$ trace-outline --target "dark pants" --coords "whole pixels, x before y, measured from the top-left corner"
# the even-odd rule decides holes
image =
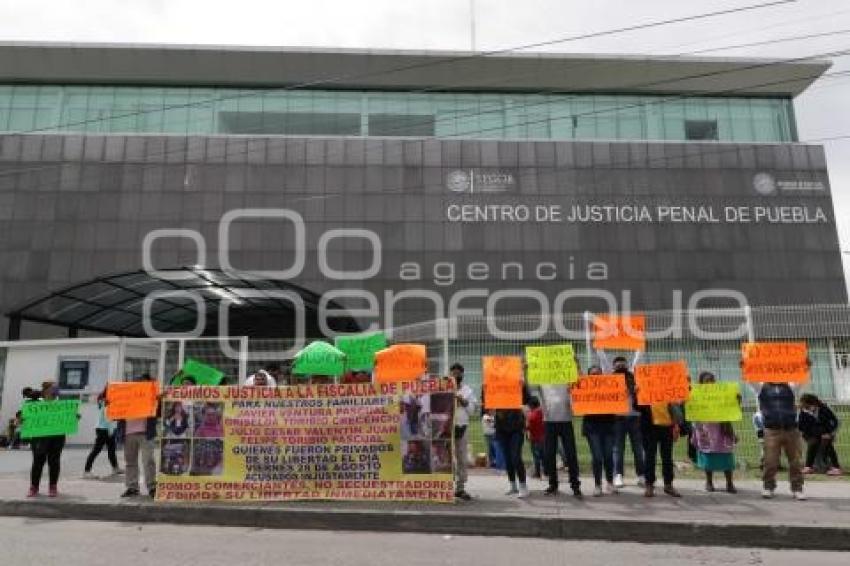
[[[60,471],[60,465],[61,453],[65,444],[65,436],[50,436],[40,438],[32,439],[31,444],[33,456],[33,461],[31,469],[31,486],[38,488],[40,484],[42,474],[45,463],[47,463],[49,472],[49,486],[55,486],[58,482]]]
[[[572,422],[545,422],[544,459],[544,464],[550,487],[556,489],[559,485],[557,469],[557,449],[559,441],[563,449],[569,476],[570,488],[577,489],[580,485],[579,470],[574,432]]]
[[[615,427],[614,423],[586,423],[584,425],[584,430],[591,453],[592,459],[592,468],[595,484],[597,486],[601,486],[603,470],[604,469],[605,478],[608,483],[612,483],[614,473],[613,456],[615,440]]]
[[[538,442],[530,441],[533,460],[534,473],[534,477],[541,478],[542,469],[542,465],[544,457],[544,443]]]
[[[644,476],[646,467],[640,419],[639,416],[618,417],[615,423],[615,439],[613,455],[613,462],[615,474],[624,475],[625,447],[625,441],[628,436],[632,451],[634,460],[635,472],[637,476]]]
[[[814,468],[818,456],[820,455],[824,466],[828,469],[840,467],[837,454],[834,445],[833,439],[807,438],[806,441],[807,445],[806,460],[806,467]]]
[[[113,469],[118,468],[118,463],[116,453],[116,444],[114,435],[110,435],[107,429],[98,429],[96,431],[96,438],[95,443],[90,453],[87,458],[85,466],[85,472],[90,472],[93,466],[94,461],[106,445],[109,462]]]
[[[671,485],[674,478],[674,468],[672,456],[673,441],[672,436],[672,428],[668,426],[662,426],[650,425],[642,429],[643,444],[645,459],[645,477],[647,486],[653,486],[656,481],[656,462],[657,454],[660,450],[662,466],[662,477],[665,485]]]
[[[518,480],[521,484],[526,482],[526,471],[524,463],[522,459],[522,449],[524,441],[524,431],[506,432],[497,431],[496,436],[503,454],[505,466],[509,481],[512,483]]]

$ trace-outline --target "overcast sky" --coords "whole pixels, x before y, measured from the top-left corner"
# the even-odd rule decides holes
[[[422,49],[471,49],[471,0],[0,0],[0,40],[130,42]],[[580,53],[606,53],[682,54],[716,48],[701,55],[799,57],[850,48],[850,0],[799,0],[786,4],[690,22],[549,45],[541,50]],[[681,17],[765,3],[771,0],[475,0],[475,48],[484,52]],[[850,76],[821,80],[795,101],[800,140],[850,135]],[[825,143],[842,249],[850,251],[850,138]],[[829,32],[844,31],[836,35],[734,49],[728,46]],[[834,58],[832,72],[850,70],[850,56]],[[850,254],[845,254],[845,271],[850,275]]]

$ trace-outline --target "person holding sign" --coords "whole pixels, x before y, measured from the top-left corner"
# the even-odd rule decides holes
[[[450,370],[451,376],[455,382],[456,389],[455,393],[456,405],[454,416],[454,460],[455,482],[455,497],[466,502],[473,498],[464,490],[467,479],[468,439],[467,431],[469,426],[470,418],[477,410],[477,399],[471,387],[463,382],[464,376],[464,367],[459,363],[454,363]]]
[[[557,495],[559,488],[557,461],[558,443],[563,449],[563,454],[568,471],[569,481],[574,497],[582,499],[582,493],[580,488],[579,469],[575,436],[572,420],[572,411],[568,385],[541,385],[540,390],[540,399],[542,403],[544,427],[544,448],[543,453],[544,469],[549,481],[549,487],[544,491],[544,495]]]
[[[108,459],[112,467],[113,472],[113,476],[123,474],[123,470],[119,468],[116,452],[116,424],[107,418],[106,413],[106,388],[99,395],[97,399],[98,409],[98,423],[95,430],[96,434],[95,443],[86,461],[83,476],[84,479],[92,479],[94,476],[91,471],[95,460],[105,446],[107,450]]]
[[[798,417],[796,407],[796,392],[800,382],[798,378],[800,363],[804,366],[807,374],[811,364],[805,349],[794,344],[783,350],[783,345],[744,343],[742,347],[743,356],[740,363],[746,381],[750,381],[750,386],[757,397],[764,424],[764,458],[762,479],[763,483],[762,497],[766,499],[773,498],[775,494],[777,473],[781,457],[781,453],[784,449],[789,466],[789,479],[792,495],[797,500],[805,500],[802,454],[802,439],[798,424]],[[794,371],[777,371],[775,381],[753,381],[753,374],[760,378],[771,378],[768,374],[753,371],[766,367],[778,367],[787,361],[788,367],[793,367]],[[764,358],[782,361],[765,364]],[[798,356],[804,356],[801,363]]]
[[[157,403],[157,414],[147,418],[120,420],[124,435],[124,450],[126,474],[125,479],[125,490],[120,497],[137,497],[140,493],[139,487],[140,475],[139,457],[141,457],[145,480],[150,497],[154,499],[156,492],[155,440],[157,433],[158,416],[160,407]],[[143,374],[138,381],[152,381],[152,377],[148,374]]]
[[[525,416],[522,408],[528,405],[531,396],[522,375],[522,365],[520,357],[506,356],[484,356],[482,360],[484,378],[483,383],[482,402],[485,409],[492,409],[497,439],[505,460],[505,467],[509,482],[509,488],[505,495],[516,495],[520,498],[528,497],[529,493],[526,481],[526,470],[522,457],[525,429]]]
[[[645,487],[645,459],[641,427],[640,413],[637,408],[637,402],[634,369],[640,357],[641,351],[635,351],[630,362],[623,356],[614,357],[613,363],[609,362],[605,351],[600,349],[596,351],[602,374],[622,374],[625,378],[630,400],[630,410],[626,415],[617,415],[614,426],[615,436],[613,450],[614,480],[613,484],[616,489],[624,488],[625,460],[625,444],[628,437],[632,453],[638,487]]]
[[[705,472],[706,481],[705,488],[707,492],[714,492],[713,475],[714,471],[723,471],[726,481],[726,491],[733,494],[737,493],[733,479],[733,472],[736,466],[734,452],[737,439],[730,422],[698,422],[694,425],[692,441],[697,450],[697,466]],[[717,380],[711,372],[705,371],[700,373],[698,380],[699,384],[714,384]]]
[[[615,472],[614,459],[614,452],[616,433],[615,427],[618,417],[613,414],[595,414],[585,414],[582,420],[582,434],[586,439],[591,452],[593,474],[595,486],[593,495],[598,498],[605,493],[612,494],[617,493],[618,489],[614,483]],[[588,369],[588,376],[603,376],[602,367],[594,365]],[[600,377],[598,379],[613,380],[616,376]],[[604,492],[602,485],[603,470],[606,481]],[[576,396],[581,389],[574,389]]]
[[[36,497],[39,492],[41,479],[45,462],[48,466],[49,484],[48,497],[58,497],[58,481],[60,474],[60,466],[61,456],[66,440],[66,435],[54,435],[33,437],[30,441],[33,458],[30,475],[30,486],[27,497]],[[54,381],[44,381],[42,385],[40,399],[36,397],[24,403],[48,403],[57,401],[58,387]],[[26,426],[26,416],[22,422]]]

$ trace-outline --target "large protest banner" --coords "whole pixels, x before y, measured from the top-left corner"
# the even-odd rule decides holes
[[[744,381],[751,382],[794,383],[804,383],[809,380],[810,374],[807,346],[806,342],[747,342],[742,344],[743,376]]]
[[[77,433],[78,429],[79,399],[67,400],[33,401],[24,403],[21,408],[23,422],[21,430],[21,437],[25,439],[59,435],[73,435]]]
[[[690,387],[688,375],[688,368],[685,361],[668,362],[638,365],[635,370],[635,379],[637,390],[637,401],[639,405],[653,405],[663,403],[679,403],[688,400]]]
[[[620,316],[614,315],[596,315],[593,321],[593,345],[595,349],[645,351],[645,315]]]
[[[685,414],[690,422],[733,422],[742,420],[743,416],[740,404],[740,387],[738,382],[721,382],[715,383],[696,384],[692,386],[690,396],[685,407]]]
[[[518,409],[522,407],[522,359],[514,356],[486,356],[482,358],[483,382],[482,386],[485,409]]]
[[[361,334],[350,336],[338,336],[335,340],[335,346],[346,355],[345,366],[346,370],[357,370],[361,371],[372,370],[375,364],[375,354],[379,351],[387,348],[387,340],[385,334],[380,332]]]
[[[528,384],[533,385],[561,385],[575,382],[578,378],[578,370],[572,345],[568,344],[561,345],[541,346],[527,346],[525,350],[526,355]]]
[[[154,416],[157,408],[159,388],[157,383],[153,381],[143,381],[141,382],[112,382],[108,384],[106,396],[106,414],[108,419],[114,420],[139,419]]]
[[[454,388],[452,380],[438,379],[409,382],[381,384],[305,385],[275,388],[225,387],[178,387],[165,390],[163,409],[164,422],[157,499],[177,501],[210,500],[247,501],[313,500],[318,499],[452,502],[454,492],[452,474]],[[189,415],[189,427],[181,415]],[[172,429],[169,422],[181,423]]]
[[[570,390],[572,410],[574,415],[617,414],[627,414],[630,409],[629,396],[624,375],[619,374],[611,375],[596,375],[582,376]]]

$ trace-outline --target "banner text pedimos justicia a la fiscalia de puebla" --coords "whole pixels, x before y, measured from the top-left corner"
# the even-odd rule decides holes
[[[453,502],[452,460],[454,391],[451,380],[436,379],[424,381],[378,384],[319,384],[274,388],[252,387],[175,387],[166,390],[163,398],[161,454],[157,499],[173,501],[214,500],[247,501],[268,501],[313,499]]]

